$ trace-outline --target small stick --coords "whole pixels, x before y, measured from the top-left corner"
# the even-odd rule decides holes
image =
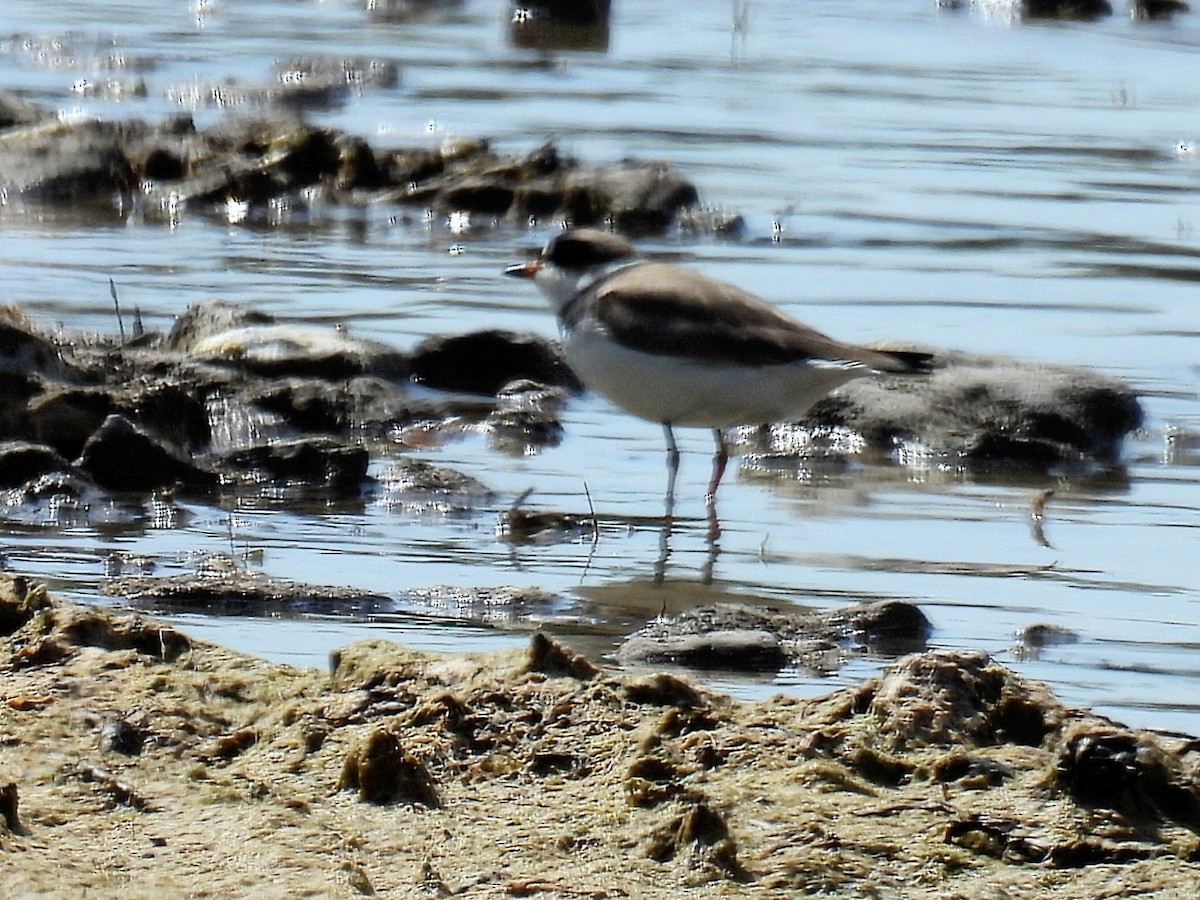
[[[121,343],[122,347],[126,341],[122,318],[119,304],[117,291],[114,280],[110,277],[109,281],[110,287],[110,291],[114,305],[114,307],[118,321]]]
[[[593,537],[593,545],[598,543],[600,536],[598,522],[587,482],[583,481],[583,487],[588,504],[589,512],[591,518]]]

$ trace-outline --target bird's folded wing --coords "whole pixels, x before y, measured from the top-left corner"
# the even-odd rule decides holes
[[[863,356],[875,356],[873,351],[841,343],[792,320],[771,305],[733,285],[669,265],[648,263],[620,271],[585,290],[561,311],[564,324],[570,330],[592,321],[618,342],[632,348],[659,355],[687,357],[708,362],[753,366],[778,365],[808,361],[874,366]]]

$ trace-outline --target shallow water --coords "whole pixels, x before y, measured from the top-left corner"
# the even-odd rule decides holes
[[[0,25],[0,84],[72,114],[157,118],[181,110],[170,93],[202,80],[268,81],[273,61],[303,55],[387,57],[403,67],[398,89],[368,91],[313,117],[385,145],[486,136],[502,151],[530,151],[548,138],[591,164],[632,156],[667,159],[696,183],[706,204],[741,211],[749,226],[741,240],[721,241],[670,234],[645,246],[683,253],[696,268],[761,293],[816,327],[852,341],[911,337],[934,345],[1096,367],[1132,381],[1145,395],[1146,429],[1126,446],[1126,477],[1103,482],[988,483],[949,471],[798,471],[792,479],[732,471],[719,496],[722,535],[711,588],[699,583],[710,560],[702,500],[711,450],[707,433],[680,434],[684,457],[665,593],[651,587],[661,534],[649,521],[661,514],[665,473],[660,432],[588,395],[567,407],[563,444],[533,457],[503,456],[477,434],[417,453],[483,479],[497,499],[467,516],[445,517],[367,501],[361,507],[300,512],[187,505],[183,524],[127,531],[84,528],[4,533],[1,563],[77,598],[97,600],[113,552],[152,557],[161,573],[191,569],[197,553],[250,550],[247,563],[274,575],[370,588],[397,598],[428,585],[530,585],[566,594],[581,622],[572,642],[600,653],[625,622],[727,593],[829,608],[865,598],[916,601],[935,623],[934,646],[983,648],[1074,701],[1131,723],[1200,733],[1200,454],[1186,438],[1200,431],[1200,306],[1193,301],[1200,274],[1200,81],[1192,77],[1200,35],[1195,15],[1172,23],[1012,24],[999,15],[942,13],[930,3],[747,4],[740,28],[729,0],[687,5],[615,0],[608,51],[540,54],[508,45],[503,4],[474,0],[418,23],[381,24],[350,0],[178,4],[60,1],[49,16],[43,3],[7,0]],[[63,216],[9,215],[0,220],[0,295],[47,325],[113,331],[108,278],[151,327],[164,328],[189,304],[214,295],[253,304],[288,320],[347,324],[355,333],[407,347],[425,335],[493,326],[553,333],[553,321],[534,292],[499,275],[557,227],[424,218],[417,209],[325,210],[236,225],[186,213],[174,226],[127,221],[82,225]],[[485,649],[526,640],[492,629],[431,619],[429,610],[399,599],[394,608],[288,620],[179,617],[192,633],[287,662],[322,665],[330,648],[373,634],[432,649]],[[514,549],[497,538],[496,518],[529,486],[535,507],[583,513],[636,524],[572,542]],[[792,671],[768,686],[733,679],[716,683],[750,697],[780,688],[811,694],[860,679],[881,664],[866,659],[823,681]],[[1015,630],[1038,622],[1072,627],[1080,639],[1024,660],[1013,652]],[[95,100],[72,87],[104,78],[145,82],[145,98]],[[1028,527],[1032,499],[1052,486],[1042,546]],[[103,68],[115,52],[126,68]],[[201,123],[222,113],[197,109]]]

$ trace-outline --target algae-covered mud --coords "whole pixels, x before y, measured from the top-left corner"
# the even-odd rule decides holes
[[[0,577],[3,748],[0,752],[0,866],[9,895],[564,896],[765,896],[1093,898],[1137,894],[1192,897],[1200,875],[1200,744],[1195,739],[1137,730],[1059,703],[1044,686],[1018,677],[980,652],[925,652],[906,657],[862,685],[815,699],[740,703],[667,673],[614,675],[553,640],[537,634],[526,651],[480,656],[423,655],[377,640],[337,651],[328,672],[279,666],[205,644],[153,619],[64,603],[26,579]]]

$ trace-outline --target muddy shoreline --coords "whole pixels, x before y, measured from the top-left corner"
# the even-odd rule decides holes
[[[663,672],[612,674],[539,633],[526,651],[484,656],[436,656],[377,641],[354,644],[334,654],[330,672],[291,669],[198,642],[153,618],[65,603],[20,576],[0,575],[2,716],[0,866],[12,895],[222,896],[266,892],[290,896],[678,896],[766,896],[818,892],[831,896],[1095,898],[1133,890],[1165,897],[1191,897],[1200,878],[1200,740],[1137,730],[1059,703],[1044,686],[1022,679],[980,653],[947,651],[912,654],[861,686],[809,700],[782,697],[742,704]]]

